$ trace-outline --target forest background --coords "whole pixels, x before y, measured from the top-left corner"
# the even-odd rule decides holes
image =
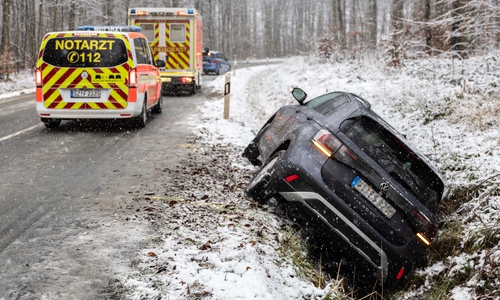
[[[71,30],[80,25],[126,25],[128,7],[194,7],[202,14],[204,25],[204,47],[224,52],[230,60],[242,59],[284,57],[313,53],[328,59],[356,58],[368,54],[385,54],[389,65],[399,67],[402,59],[433,55],[451,55],[460,58],[497,50],[500,40],[500,0],[317,0],[313,1],[295,0],[188,0],[35,0],[0,0],[1,33],[0,40],[0,76],[8,79],[9,73],[23,69],[32,69],[35,65],[41,40],[47,32]]]

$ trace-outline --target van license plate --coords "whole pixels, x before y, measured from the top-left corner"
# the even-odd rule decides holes
[[[78,89],[76,90],[71,90],[70,95],[71,98],[100,98],[101,96],[101,92],[100,90],[88,89]]]

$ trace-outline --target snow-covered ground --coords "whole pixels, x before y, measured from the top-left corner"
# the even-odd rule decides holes
[[[391,69],[373,57],[339,62],[322,62],[313,57],[293,57],[282,64],[238,69],[231,72],[231,86],[230,119],[223,119],[223,101],[224,75],[203,86],[205,94],[210,96],[204,106],[199,108],[200,119],[192,122],[198,129],[198,139],[191,143],[193,153],[186,165],[164,170],[163,186],[169,196],[151,202],[150,213],[154,215],[159,236],[152,237],[136,261],[136,271],[120,277],[129,299],[325,299],[337,286],[333,280],[325,287],[318,287],[301,273],[284,246],[293,237],[282,220],[269,208],[259,206],[245,199],[242,193],[245,183],[255,169],[240,157],[240,153],[267,119],[282,105],[295,103],[288,90],[293,86],[301,87],[312,97],[338,89],[358,94],[371,102],[372,108],[396,128],[407,135],[409,141],[429,157],[440,169],[449,190],[440,214],[441,233],[433,245],[435,254],[417,272],[411,287],[397,295],[397,299],[429,299],[433,288],[440,287],[443,299],[465,300],[472,299],[500,299],[500,218],[499,214],[500,144],[499,116],[500,112],[500,67],[496,54],[464,60],[435,59],[407,61],[401,70]],[[18,86],[10,87],[0,81],[0,101],[4,94],[33,89],[32,75],[27,73],[14,80]]]
[[[14,73],[9,75],[9,80],[7,80],[0,78],[0,101],[4,101],[9,98],[23,94],[34,93],[35,89],[34,72],[30,71],[22,71],[18,73]]]

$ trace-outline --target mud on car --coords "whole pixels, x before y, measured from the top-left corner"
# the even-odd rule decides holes
[[[242,153],[253,164],[260,167],[249,181],[245,191],[248,197],[263,203],[274,197],[286,210],[290,218],[314,233],[320,244],[322,257],[335,262],[357,279],[354,286],[367,292],[374,287],[386,290],[394,288],[411,273],[419,259],[425,256],[433,239],[437,235],[436,215],[444,190],[444,182],[425,156],[409,144],[404,136],[398,132],[372,110],[369,102],[357,95],[346,92],[334,92],[323,95],[306,102],[306,92],[295,87],[292,92],[299,104],[282,107],[270,118]]]

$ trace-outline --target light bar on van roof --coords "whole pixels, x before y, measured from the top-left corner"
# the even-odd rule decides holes
[[[75,29],[78,31],[102,31],[121,32],[142,32],[142,31],[141,27],[137,26],[79,26]]]
[[[163,16],[172,16],[176,15],[179,16],[190,15],[194,15],[195,13],[195,9],[191,8],[187,9],[187,13],[185,10],[180,10],[176,12],[159,10],[160,11],[146,11],[136,10],[135,8],[131,8],[129,11],[130,16],[131,15],[142,15]]]

